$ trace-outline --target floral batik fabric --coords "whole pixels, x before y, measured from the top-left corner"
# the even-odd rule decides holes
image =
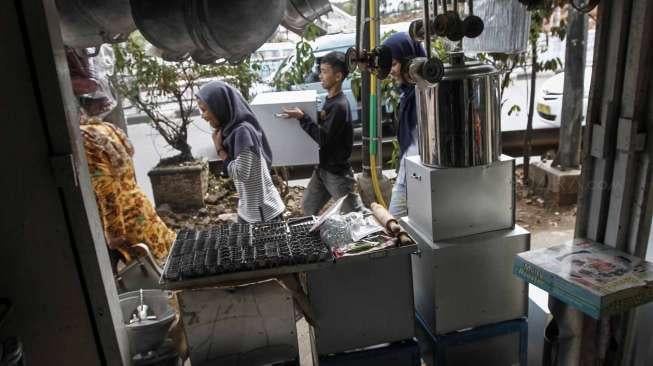
[[[125,238],[130,245],[141,243],[146,244],[154,256],[159,260],[164,260],[175,238],[175,233],[169,229],[157,214],[152,204],[138,186],[136,182],[132,156],[134,151],[132,146],[124,132],[112,124],[104,122],[96,118],[91,118],[81,123],[81,133],[83,138],[89,170],[106,238]]]

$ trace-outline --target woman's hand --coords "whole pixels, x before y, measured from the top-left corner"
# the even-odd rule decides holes
[[[212,119],[208,120],[207,121],[211,127],[215,130],[219,130],[221,129],[219,124]]]
[[[218,157],[222,160],[227,160],[228,156],[227,152],[224,149],[222,142],[222,136],[221,129],[219,130],[215,130],[212,134],[212,139],[214,143]]]

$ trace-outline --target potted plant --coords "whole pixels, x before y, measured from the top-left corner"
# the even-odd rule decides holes
[[[197,114],[195,94],[202,83],[217,78],[225,81],[237,87],[245,97],[249,97],[249,89],[257,79],[257,64],[251,64],[248,59],[236,65],[217,63],[202,65],[189,59],[178,62],[166,62],[150,52],[151,47],[139,33],[135,31],[125,43],[114,45],[115,61],[115,74],[110,78],[114,88],[136,108],[147,116],[152,125],[170,147],[176,150],[178,154],[161,160],[148,174],[151,182],[156,206],[168,203],[173,210],[185,210],[203,207],[208,184],[208,162],[204,159],[195,159],[188,141],[188,127]],[[170,113],[169,105],[174,105],[174,113]],[[168,113],[164,112],[167,105]]]

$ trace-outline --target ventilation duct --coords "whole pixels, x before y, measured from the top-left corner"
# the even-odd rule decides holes
[[[283,17],[282,25],[289,30],[301,36],[307,25],[316,20],[320,16],[332,11],[331,6],[328,0],[289,0]]]
[[[332,10],[328,0],[243,0],[233,1],[187,0],[56,0],[61,20],[62,35],[66,45],[76,48],[96,47],[104,43],[116,43],[124,41],[137,27],[145,38],[160,50],[162,58],[169,61],[180,61],[190,56],[197,62],[205,64],[223,58],[235,63],[247,57],[270,38],[281,22],[291,31],[301,34],[309,23]]]
[[[124,41],[136,28],[131,15],[129,0],[55,0],[60,15],[62,36],[64,43],[68,46],[75,48],[97,47],[103,43],[116,43]]]
[[[133,19],[145,38],[162,51],[162,57],[167,60],[178,61],[190,55],[198,63],[209,63],[222,58],[237,62],[247,57],[264,43],[275,32],[283,17],[287,4],[287,0],[268,0],[264,1],[254,0],[224,1],[198,0],[170,0],[163,2],[156,0],[131,0]]]

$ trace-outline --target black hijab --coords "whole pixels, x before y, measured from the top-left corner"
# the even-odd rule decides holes
[[[208,108],[218,119],[221,125],[223,141],[223,145],[230,158],[235,159],[244,149],[250,149],[256,154],[262,154],[269,168],[272,162],[272,153],[266,137],[256,117],[247,102],[235,88],[221,81],[212,81],[201,87],[197,94],[198,98],[207,104]]]
[[[412,138],[413,132],[417,126],[417,119],[415,89],[413,85],[407,84],[403,84],[398,87],[401,92],[399,107],[399,127],[397,132],[397,136],[400,147],[400,156],[403,156],[412,143]],[[384,45],[390,47],[393,59],[404,62],[416,57],[426,57],[425,51],[421,44],[412,40],[408,34],[404,32],[399,32],[392,35],[382,43]]]

